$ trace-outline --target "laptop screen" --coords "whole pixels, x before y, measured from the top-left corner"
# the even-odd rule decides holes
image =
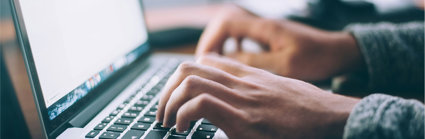
[[[116,71],[134,61],[135,59],[148,50],[147,41],[147,32],[144,24],[143,15],[139,0],[47,0],[43,1],[25,0],[19,0],[22,13],[22,17],[26,27],[27,35],[39,81],[43,98],[48,111],[48,118],[52,120],[90,92],[94,88],[101,83]]]

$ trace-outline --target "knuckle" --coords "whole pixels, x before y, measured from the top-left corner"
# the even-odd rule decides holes
[[[208,107],[208,106],[210,102],[210,96],[206,94],[202,94],[198,96],[197,103],[196,101],[197,107],[198,107],[202,109]]]
[[[192,71],[196,66],[195,63],[186,61],[184,62],[183,62],[179,65],[177,69],[178,69],[179,72],[184,73],[188,73]]]
[[[248,124],[251,125],[258,127],[259,124],[260,126],[263,122],[264,121],[261,117],[257,116],[246,116],[242,117],[243,119],[243,120],[247,121]]]
[[[280,32],[281,28],[282,29],[280,25],[276,20],[270,19],[264,19],[263,21],[262,19],[261,28],[267,32],[269,32],[273,34],[273,33]]]
[[[184,85],[186,90],[191,90],[197,87],[199,82],[200,82],[201,79],[202,78],[196,75],[190,75],[188,76],[184,79],[183,84]]]
[[[199,57],[198,58],[197,62],[201,64],[203,64],[207,63],[210,58],[211,57],[207,55],[203,55]]]

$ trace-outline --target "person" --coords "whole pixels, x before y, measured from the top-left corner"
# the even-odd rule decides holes
[[[368,73],[368,84],[370,88],[402,89],[406,88],[423,89],[424,71],[424,22],[417,22],[402,24],[381,23],[377,24],[355,25],[347,27],[344,31],[334,32],[325,31],[287,20],[280,21],[260,18],[238,8],[234,8],[218,17],[209,24],[201,37],[196,53],[197,62],[185,62],[181,64],[170,78],[162,92],[156,119],[168,127],[175,125],[178,132],[188,129],[190,121],[205,118],[223,130],[229,138],[286,138],[290,139],[307,138],[337,138],[354,139],[377,138],[424,138],[424,104],[416,100],[409,100],[394,96],[382,94],[372,94],[363,98],[358,98],[331,93],[304,81],[317,81],[327,79],[340,74],[364,70]],[[239,43],[242,38],[249,37],[265,45],[265,52],[259,53],[248,53],[240,51],[229,55],[223,56],[223,43],[227,37],[234,37]]]

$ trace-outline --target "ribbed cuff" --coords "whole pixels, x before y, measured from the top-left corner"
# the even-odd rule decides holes
[[[423,104],[415,100],[405,100],[401,98],[380,94],[373,94],[363,99],[355,106],[348,119],[344,131],[344,139],[407,139],[424,138],[424,108]]]

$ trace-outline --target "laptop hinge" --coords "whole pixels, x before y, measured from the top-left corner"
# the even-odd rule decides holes
[[[117,80],[112,83],[110,87],[104,89],[103,91],[102,89],[103,93],[85,108],[69,121],[69,124],[73,127],[83,127],[95,116],[119,94],[141,73],[150,65],[147,64],[149,64],[148,60],[143,60],[142,62],[138,62],[138,64],[135,63],[135,66],[125,72],[127,74],[120,75],[121,77]]]

